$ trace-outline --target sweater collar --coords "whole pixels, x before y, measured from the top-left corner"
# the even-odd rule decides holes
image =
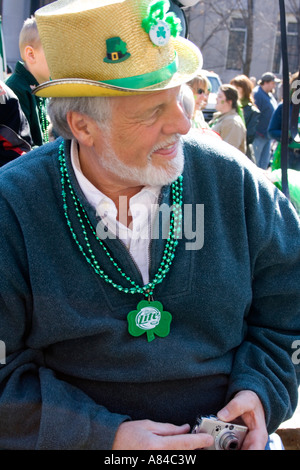
[[[39,85],[38,81],[35,78],[32,74],[26,67],[24,63],[25,62],[18,61],[15,68],[15,73],[23,76],[31,87],[35,87]]]

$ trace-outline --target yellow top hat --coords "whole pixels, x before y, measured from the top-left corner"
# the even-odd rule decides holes
[[[179,36],[180,30],[180,20],[172,13],[168,12],[169,4],[168,0],[155,1],[145,0],[58,0],[38,10],[35,14],[39,32],[51,75],[51,80],[42,84],[35,89],[35,95],[42,97],[119,96],[156,91],[177,86],[193,78],[202,66],[202,56],[199,50],[192,42]]]

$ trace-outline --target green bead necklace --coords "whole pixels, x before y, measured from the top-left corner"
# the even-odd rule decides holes
[[[40,123],[41,123],[42,136],[43,144],[48,143],[49,141],[49,132],[48,127],[49,129],[49,124],[46,112],[45,111],[45,101],[44,99],[40,99],[39,108]]]
[[[166,242],[161,262],[157,272],[152,280],[144,286],[140,286],[125,273],[115,260],[103,242],[98,236],[83,206],[74,191],[68,172],[64,151],[64,142],[62,142],[59,148],[59,157],[64,215],[73,238],[84,258],[98,276],[113,287],[126,294],[140,294],[144,295],[145,299],[138,303],[137,309],[128,314],[128,330],[131,335],[136,337],[146,333],[148,341],[152,341],[155,337],[154,332],[157,336],[164,337],[169,334],[172,317],[170,313],[163,310],[163,306],[160,302],[152,300],[154,290],[157,284],[161,283],[164,279],[169,271],[175,256],[175,251],[178,244],[178,238],[181,233],[182,217],[182,207],[183,177],[181,176],[171,185],[173,210],[171,214],[169,236]],[[100,266],[95,255],[90,243],[88,234],[92,234],[102,248],[108,259],[122,278],[131,286],[125,287],[113,281]],[[80,242],[71,222],[69,215],[69,208],[67,202],[67,194],[68,192],[81,227],[85,246]]]

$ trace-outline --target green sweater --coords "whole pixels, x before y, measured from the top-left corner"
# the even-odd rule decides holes
[[[26,69],[23,63],[19,61],[16,65],[14,73],[6,80],[7,86],[12,89],[18,98],[22,109],[29,123],[32,139],[35,146],[40,146],[43,144],[42,113],[46,117],[45,99],[35,96],[32,92],[35,87],[39,85],[34,76]]]
[[[169,336],[148,342],[145,335],[133,337],[128,333],[127,314],[136,308],[142,296],[122,293],[99,278],[78,249],[67,225],[62,201],[58,155],[59,139],[17,159],[0,170],[0,338],[6,345],[6,364],[0,367],[0,449],[111,449],[117,426],[126,419],[149,419],[177,424],[189,423],[193,425],[197,415],[216,413],[238,390],[251,389],[262,399],[269,432],[273,432],[281,422],[290,417],[296,407],[299,369],[295,347],[300,338],[300,223],[295,211],[285,198],[248,159],[226,144],[203,136],[200,142],[186,137],[184,147],[186,161],[183,179],[184,220],[187,225],[179,242],[171,269],[162,283],[154,290],[154,296],[173,317]],[[106,245],[125,272],[137,283],[141,283],[141,275],[123,244],[118,239],[107,239]],[[100,265],[114,281],[125,286],[126,281],[118,275],[96,240],[90,237],[92,246]],[[66,142],[66,157],[72,184],[95,228],[99,221],[80,190],[70,163],[70,142]],[[151,241],[150,278],[156,273],[163,253],[165,240],[155,239]],[[204,242],[193,250],[192,230],[187,230],[189,210],[193,207],[193,230],[204,231]],[[79,222],[68,195],[69,216],[80,242],[84,241]],[[170,203],[170,187],[163,187],[160,204]],[[197,205],[204,205],[204,225],[196,214]]]

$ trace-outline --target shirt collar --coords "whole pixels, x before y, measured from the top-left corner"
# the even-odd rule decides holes
[[[79,185],[83,193],[90,204],[96,209],[98,208],[100,204],[107,203],[108,205],[107,207],[111,206],[112,203],[115,208],[115,205],[111,199],[109,198],[92,184],[85,176],[82,172],[80,164],[77,141],[73,138],[71,145],[71,162]],[[161,186],[144,186],[141,191],[131,198],[130,205],[139,203],[150,204],[154,204],[156,203],[161,190]]]

